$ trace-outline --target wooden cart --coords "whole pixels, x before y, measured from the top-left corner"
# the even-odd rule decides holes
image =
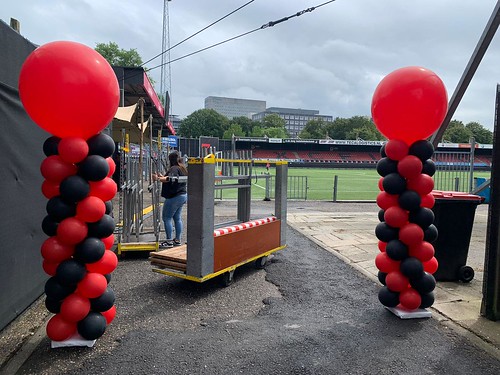
[[[250,220],[251,196],[251,169],[254,162],[249,159],[216,159],[213,155],[203,158],[189,158],[187,229],[187,244],[169,249],[149,253],[154,272],[199,282],[203,282],[220,275],[224,285],[232,284],[235,268],[253,261],[259,269],[264,266],[269,255],[286,247],[286,224],[287,162],[273,162],[276,166],[275,189],[275,214],[268,217]],[[233,222],[214,225],[214,194],[217,189],[238,189],[237,220]],[[216,176],[215,163],[229,163],[237,166],[238,174]],[[216,177],[219,183],[215,183]]]

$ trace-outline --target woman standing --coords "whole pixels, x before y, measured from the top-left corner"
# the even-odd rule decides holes
[[[187,200],[187,183],[184,181],[179,181],[179,177],[183,176],[187,176],[187,170],[183,163],[178,152],[174,151],[169,154],[169,167],[165,176],[153,174],[153,180],[162,182],[161,196],[165,198],[162,213],[162,217],[164,224],[167,240],[160,244],[160,248],[167,248],[181,245],[181,235],[183,227],[182,216],[182,208]],[[173,236],[173,231],[175,227],[175,236]],[[173,220],[174,225],[171,224]]]

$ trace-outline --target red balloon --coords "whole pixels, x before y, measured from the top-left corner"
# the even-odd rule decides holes
[[[60,263],[52,262],[48,261],[45,259],[44,258],[42,265],[42,267],[46,274],[53,276],[56,274],[57,267],[58,267]]]
[[[414,257],[421,261],[423,263],[424,263],[430,260],[434,257],[435,251],[435,250],[432,244],[426,241],[423,241],[415,245],[409,247],[409,255],[410,257]]]
[[[416,245],[423,241],[424,237],[424,233],[421,227],[416,224],[412,223],[408,223],[402,227],[399,231],[399,239],[405,244],[409,246]]]
[[[105,248],[109,250],[114,244],[115,239],[114,234],[111,234],[111,235],[105,238],[102,238],[101,241],[105,244]]]
[[[390,139],[385,145],[385,152],[387,156],[388,157],[393,160],[397,160],[398,161],[408,155],[409,147],[404,141],[399,140],[395,139]]]
[[[400,263],[400,261],[396,261],[390,258],[385,252],[380,252],[382,253],[378,253],[375,259],[375,264],[378,269],[382,272],[387,273],[400,270],[399,269]]]
[[[61,158],[65,161],[69,163],[76,163],[80,162],[86,158],[89,151],[89,147],[85,139],[77,137],[68,137],[60,140],[58,147],[58,152]]]
[[[381,177],[378,181],[378,187],[380,191],[384,191],[383,184],[384,177]]]
[[[432,193],[431,193],[421,196],[421,207],[430,208],[434,207],[435,201],[435,199]]]
[[[418,308],[421,304],[421,297],[419,293],[415,290],[412,288],[408,288],[400,293],[399,297],[400,301],[400,304],[404,307],[409,310],[414,310]]]
[[[95,196],[99,198],[104,201],[108,201],[113,199],[117,192],[117,186],[114,180],[109,177],[107,177],[102,180],[98,181],[89,181],[90,187],[90,195]]]
[[[395,292],[399,292],[403,291],[407,289],[409,284],[409,279],[405,276],[399,271],[392,271],[387,274],[385,281],[386,281],[386,285],[391,291]]]
[[[61,243],[70,245],[74,245],[84,240],[87,236],[88,232],[88,228],[86,224],[82,221],[74,217],[70,217],[65,219],[60,222],[57,228],[57,237]]]
[[[118,264],[118,259],[116,255],[113,251],[106,250],[104,254],[99,261],[94,263],[90,263],[86,264],[87,270],[92,273],[98,273],[104,275],[113,272],[116,268]]]
[[[438,269],[438,265],[439,267],[438,260],[434,257],[433,256],[430,260],[423,263],[424,271],[429,272],[427,273],[434,274]]]
[[[425,174],[421,174],[413,178],[409,179],[407,182],[407,188],[410,190],[414,190],[422,196],[426,195],[432,192],[434,185],[434,181],[431,176]]]
[[[113,175],[116,169],[116,164],[112,158],[110,157],[109,157],[105,159],[108,163],[109,168],[109,172],[107,176],[110,177]]]
[[[59,184],[46,180],[44,180],[41,187],[42,193],[47,199],[50,199],[56,196],[60,195],[59,186]]]
[[[379,131],[390,140],[397,139],[404,141],[409,145],[418,140],[425,139],[434,133],[441,124],[447,112],[447,91],[442,81],[433,71],[420,67],[411,66],[398,69],[384,77],[375,90],[372,100],[371,109],[373,119]]]
[[[52,134],[61,138],[73,136],[86,139],[98,133],[111,122],[119,104],[119,88],[116,76],[108,62],[101,55],[91,48],[80,43],[65,41],[56,41],[40,46],[31,53],[22,66],[19,78],[19,92],[21,100],[28,114],[40,127]],[[54,103],[58,103],[55,111]]]
[[[116,306],[112,306],[110,309],[104,312],[101,312],[101,313],[105,318],[108,325],[113,321],[116,315]]]
[[[59,155],[51,155],[43,160],[41,164],[40,169],[42,176],[47,180],[55,184],[59,184],[62,180],[69,176],[75,175],[77,172],[77,167],[73,164],[65,162]]]
[[[77,293],[84,297],[89,298],[96,298],[102,295],[107,287],[107,281],[103,274],[91,272],[88,272],[82,280],[78,283],[77,288]]]
[[[62,303],[60,313],[65,320],[69,322],[77,322],[85,318],[90,311],[91,305],[89,299],[80,295],[76,293],[73,293],[65,298]]]
[[[407,155],[398,162],[397,168],[399,174],[405,178],[409,179],[414,178],[420,175],[422,171],[422,164],[421,160],[417,157],[413,155]]]
[[[385,252],[386,251],[387,243],[383,241],[378,241],[378,247],[381,252]]]
[[[377,195],[377,196],[376,200],[377,204],[381,209],[385,210],[389,208],[389,207],[396,206],[398,205],[398,201],[399,195],[388,194],[387,192],[383,191]]]
[[[407,224],[409,215],[407,211],[398,206],[392,206],[387,209],[384,213],[384,219],[386,223],[392,227],[398,228],[402,227]]]
[[[105,203],[99,198],[94,196],[89,196],[77,203],[76,209],[76,217],[85,222],[97,222],[102,218],[105,213],[106,209]]]
[[[51,340],[56,341],[63,341],[69,338],[76,332],[77,328],[76,323],[66,321],[60,314],[56,314],[51,318],[47,324],[46,331],[47,335]]]
[[[50,237],[44,241],[41,247],[41,254],[44,259],[48,262],[59,263],[70,258],[74,253],[74,247],[70,245],[64,243],[60,241],[58,237],[54,236]]]

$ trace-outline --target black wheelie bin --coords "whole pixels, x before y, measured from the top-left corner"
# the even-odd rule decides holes
[[[440,191],[434,190],[432,193],[435,199],[435,203],[433,210],[435,217],[434,224],[438,231],[438,238],[433,243],[435,251],[435,256],[439,264],[438,270],[433,275],[437,281],[455,281],[470,282],[474,276],[474,271],[471,267],[466,265],[474,219],[477,206],[483,202],[484,198],[480,196],[466,193],[449,191]]]

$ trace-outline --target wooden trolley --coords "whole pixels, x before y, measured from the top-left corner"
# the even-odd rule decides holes
[[[287,162],[280,161],[276,162],[275,193],[275,211],[273,216],[250,220],[251,197],[251,170],[254,162],[249,159],[216,159],[212,154],[204,158],[190,158],[188,162],[189,168],[187,226],[187,244],[160,251],[150,253],[150,259],[154,272],[199,282],[203,282],[214,277],[221,275],[222,283],[227,286],[232,283],[235,269],[244,264],[255,261],[257,268],[263,268],[269,255],[286,247],[287,173]],[[231,189],[238,189],[237,202],[237,221],[214,225],[214,194],[216,189]],[[238,175],[216,175],[216,163],[226,163],[237,166]],[[227,183],[215,183],[216,180]]]

